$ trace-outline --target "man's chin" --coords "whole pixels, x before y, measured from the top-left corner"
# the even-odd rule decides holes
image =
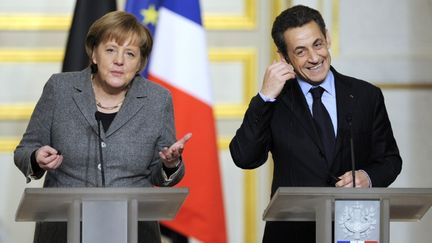
[[[316,71],[310,70],[303,70],[306,72],[302,73],[305,75],[301,75],[302,79],[308,82],[309,83],[315,84],[319,84],[323,82],[327,76],[329,69],[324,68],[326,67],[321,67],[320,70],[314,70]]]
[[[325,80],[325,76],[324,78],[316,77],[300,77],[302,76],[298,77],[302,80],[303,80],[308,83],[314,86],[319,85]]]
[[[315,84],[320,84],[325,80],[326,76],[327,75],[320,74],[322,75],[311,75],[307,77],[305,77],[305,78],[304,81],[305,79],[308,83]]]

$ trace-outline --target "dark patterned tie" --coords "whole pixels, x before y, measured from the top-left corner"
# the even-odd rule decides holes
[[[322,95],[324,91],[323,87],[318,86],[318,87],[309,89],[312,95],[313,99],[312,109],[313,117],[324,147],[325,153],[328,162],[329,164],[333,160],[333,156],[335,144],[335,135],[333,125],[329,114],[327,110],[321,100]]]

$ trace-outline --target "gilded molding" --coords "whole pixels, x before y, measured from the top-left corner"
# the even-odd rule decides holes
[[[35,105],[33,104],[19,103],[15,104],[0,104],[0,121],[11,121],[27,120],[29,119],[33,111]]]
[[[244,188],[243,194],[244,202],[244,237],[244,242],[257,242],[257,212],[257,195],[258,191],[257,182],[257,174],[256,170],[245,170],[243,174]],[[224,150],[228,149],[231,138],[227,137],[218,137],[218,144],[219,150]]]
[[[220,13],[216,14],[204,14],[203,21],[206,29],[211,30],[251,30],[256,28],[256,8],[257,10],[256,1],[258,0],[243,0],[245,5],[244,14],[242,15],[236,15]]]
[[[12,153],[15,149],[19,142],[19,138],[5,137],[1,138],[0,139],[0,153],[8,153],[6,154]]]
[[[331,39],[331,52],[333,57],[336,57],[340,55],[340,4],[339,0],[332,0],[332,12],[331,14],[332,18]]]
[[[375,85],[376,85],[382,89],[387,90],[412,90],[410,91],[419,90],[432,90],[432,82],[430,83],[422,83],[418,82],[420,83],[375,83]]]
[[[209,58],[211,62],[229,62],[236,61],[242,63],[244,68],[243,75],[243,99],[242,103],[238,104],[215,104],[214,109],[215,116],[219,119],[240,119],[242,118],[250,100],[254,96],[256,92],[256,76],[255,72],[256,68],[256,50],[247,48],[211,48],[209,51]]]
[[[217,118],[234,119],[242,117],[247,107],[249,101],[252,96],[255,95],[256,89],[255,84],[256,80],[256,76],[255,72],[256,68],[256,49],[238,48],[214,48],[209,50],[209,59],[213,62],[236,61],[241,62],[244,67],[244,72],[243,74],[244,80],[242,81],[244,86],[243,95],[244,99],[242,103],[238,104],[226,104],[220,105],[216,104],[214,111]],[[32,62],[36,63],[43,62],[61,62],[64,54],[64,49],[0,49],[0,62],[15,62],[19,63],[28,62]]]
[[[60,49],[48,48],[45,49],[29,48],[12,49],[8,48],[0,48],[0,63],[3,62],[22,63],[29,62],[33,63],[52,62],[62,62],[64,54],[64,49]]]
[[[48,31],[68,31],[72,22],[72,15],[49,15],[42,13],[9,13],[5,14],[0,14],[0,30],[17,31],[33,31],[37,30]],[[257,10],[256,1],[258,0],[243,0],[245,7],[243,14],[233,15],[230,13],[223,13],[213,14],[203,13],[203,23],[206,29],[211,30],[251,30],[256,28],[256,8]]]
[[[0,30],[17,31],[32,31],[36,30],[55,31],[67,31],[71,24],[72,20],[72,16],[66,15],[49,15],[41,13],[40,14],[32,13],[9,13],[5,14],[0,14]]]
[[[257,170],[244,170],[244,200],[245,198],[244,205],[244,237],[245,242],[251,243],[253,242],[257,242],[258,237],[257,236],[257,222],[258,220],[256,211],[258,210],[257,203],[257,189],[258,191],[257,182]]]
[[[231,140],[231,138],[224,136],[222,137],[218,137],[217,142],[219,151],[220,150],[228,150],[229,148],[229,144]]]

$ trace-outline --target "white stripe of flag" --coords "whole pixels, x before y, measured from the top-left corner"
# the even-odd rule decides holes
[[[181,16],[165,8],[160,8],[159,15],[159,20],[155,35],[155,40],[152,52],[152,57],[149,68],[149,73],[169,83],[175,87],[195,97],[210,106],[212,105],[212,96],[210,84],[207,55],[207,50],[205,36],[205,31],[200,25]],[[194,42],[193,49],[183,48],[177,48],[180,46],[191,46],[190,42]]]

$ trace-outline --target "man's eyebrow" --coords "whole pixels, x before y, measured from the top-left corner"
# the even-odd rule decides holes
[[[325,41],[321,38],[318,38],[312,43],[315,44],[318,42],[323,42]]]
[[[301,49],[305,49],[305,47],[303,46],[299,46],[295,48],[294,51]]]

